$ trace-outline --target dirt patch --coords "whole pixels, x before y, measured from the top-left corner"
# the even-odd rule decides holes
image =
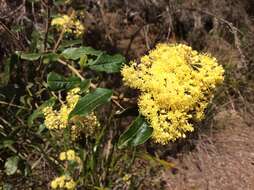
[[[176,164],[177,168],[173,175],[171,170],[164,173],[164,178],[166,182],[166,189],[179,190],[201,189],[222,190],[249,190],[253,189],[254,183],[254,137],[253,139],[254,132],[253,128],[254,124],[248,124],[236,111],[225,111],[218,114],[215,118],[215,126],[217,131],[208,136],[203,134],[194,151],[187,154],[182,155],[177,159],[167,158]]]

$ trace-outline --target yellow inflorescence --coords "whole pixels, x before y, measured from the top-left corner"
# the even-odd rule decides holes
[[[63,161],[67,160],[70,161],[77,161],[75,162],[80,163],[81,161],[80,157],[76,155],[75,151],[71,149],[65,152],[61,152],[59,156],[59,159]]]
[[[170,141],[174,141],[179,138],[186,138],[186,132],[194,130],[190,120],[191,119],[198,121],[204,118],[204,111],[212,99],[214,90],[223,80],[224,69],[220,66],[215,58],[207,54],[199,53],[188,46],[181,44],[159,44],[154,50],[150,51],[148,55],[143,56],[139,64],[131,61],[130,66],[125,65],[122,72],[124,82],[130,87],[139,89],[141,92],[138,103],[141,114],[145,116],[149,121],[154,130],[153,134],[153,138],[157,143],[165,144]]]
[[[83,34],[85,30],[85,28],[83,24],[78,20],[74,17],[73,18],[67,15],[62,15],[53,19],[52,20],[51,24],[52,26],[56,26],[58,29],[63,30],[67,33],[73,33],[77,36],[79,36]]]
[[[45,120],[44,122],[47,128],[50,129],[62,129],[67,127],[68,122],[68,118],[69,114],[74,108],[79,99],[80,96],[78,94],[80,90],[79,88],[75,88],[68,92],[66,99],[66,104],[62,104],[62,105],[59,111],[55,110],[54,111],[52,107],[47,107],[43,109],[44,117],[45,115]]]
[[[75,181],[69,176],[65,175],[55,178],[52,182],[51,180],[51,187],[52,189],[56,189],[60,188],[62,189],[64,188],[72,190],[75,189],[76,185]]]
[[[76,116],[72,119],[71,123],[68,123],[68,117],[70,113],[74,108],[80,97],[79,93],[81,89],[77,88],[75,88],[68,92],[66,99],[66,102],[62,104],[59,110],[55,110],[54,111],[52,107],[47,107],[43,109],[43,114],[44,112],[45,119],[44,123],[48,129],[62,129],[67,127],[70,126],[70,134],[71,140],[75,141],[76,140],[83,134],[87,137],[93,135],[96,130],[100,125],[100,124],[94,112],[93,112],[88,115],[83,117],[77,116]]]

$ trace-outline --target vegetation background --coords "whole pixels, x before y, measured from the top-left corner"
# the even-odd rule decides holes
[[[198,51],[209,52],[216,57],[226,70],[226,78],[213,103],[209,109],[206,118],[195,133],[185,140],[181,140],[166,146],[160,146],[149,142],[140,148],[147,151],[146,158],[150,156],[157,159],[159,166],[142,157],[135,160],[129,173],[132,177],[140,177],[139,185],[134,187],[120,183],[111,189],[216,189],[231,190],[254,189],[254,183],[254,119],[254,76],[254,0],[195,0],[191,1],[179,0],[156,0],[74,0],[66,4],[60,1],[55,5],[56,1],[44,0],[0,0],[0,118],[0,133],[5,135],[6,129],[16,143],[0,140],[0,189],[49,189],[49,183],[55,175],[55,171],[49,163],[44,154],[56,154],[51,148],[49,143],[37,136],[37,128],[30,129],[27,125],[27,119],[34,109],[45,100],[44,85],[48,71],[54,70],[65,74],[69,72],[66,68],[58,65],[49,67],[40,62],[19,61],[18,64],[8,63],[7,59],[17,51],[30,51],[40,46],[40,33],[46,34],[51,10],[61,13],[67,13],[74,9],[83,13],[80,18],[87,29],[82,39],[82,44],[113,54],[120,53],[126,57],[127,61],[139,58],[160,42],[179,42],[188,44]],[[124,108],[136,105],[137,93],[122,85],[120,74],[110,74],[89,72],[88,75],[94,76],[94,81],[96,85],[113,89],[115,96],[119,97],[116,104],[112,104],[110,108],[103,108],[100,118],[101,122],[107,122],[106,116],[110,109],[117,111],[119,104]],[[23,156],[26,162],[19,164],[19,171],[12,175],[5,175],[5,162],[13,153]],[[131,120],[131,115],[115,122],[115,126],[123,131]],[[112,174],[111,178],[119,181],[121,177]],[[39,151],[32,145],[40,144]],[[122,100],[123,93],[129,101]]]

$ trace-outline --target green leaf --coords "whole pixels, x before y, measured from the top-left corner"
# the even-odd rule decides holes
[[[81,81],[80,85],[79,85],[81,92],[87,92],[90,86],[91,82],[91,81],[92,80],[89,79]]]
[[[49,64],[51,62],[56,62],[58,60],[59,56],[58,54],[54,53],[48,53],[46,54],[45,54],[42,56],[43,60],[44,65],[45,64]]]
[[[13,185],[12,185],[8,183],[4,183],[1,190],[12,190],[13,189]]]
[[[165,160],[161,159],[151,155],[146,152],[138,152],[136,155],[141,158],[141,159],[146,160],[150,162],[149,165],[154,166],[158,165],[158,164],[162,165],[165,169],[171,169],[175,167],[175,164],[171,162],[169,162]]]
[[[6,138],[2,138],[0,141],[0,149],[1,149],[7,148],[14,149],[13,145],[15,142],[16,141]]]
[[[99,55],[103,52],[94,49],[90,47],[80,47],[78,48],[74,47],[70,47],[72,48],[68,48],[64,50],[61,54],[61,56],[62,56],[66,59],[77,60],[86,55],[100,56]]]
[[[18,56],[16,54],[12,54],[8,59],[4,60],[4,72],[2,73],[0,73],[0,87],[6,86],[8,83],[10,79],[11,71],[13,67],[18,61]]]
[[[39,59],[42,55],[41,53],[21,53],[20,56],[21,59],[31,61],[35,61]]]
[[[69,39],[67,40],[62,41],[62,42],[58,49],[62,51],[65,49],[70,47],[73,46],[82,44],[82,40],[80,39],[78,39],[72,40]]]
[[[48,74],[47,79],[47,84],[50,89],[54,91],[62,90],[63,89],[67,90],[72,88],[81,83],[81,79],[77,77],[72,76],[67,78],[64,77],[54,72],[52,72]]]
[[[89,93],[85,96],[79,99],[79,100],[75,107],[69,115],[69,119],[70,119],[74,116],[86,116],[96,108],[108,102],[110,99],[112,95],[112,91],[108,89],[101,88],[97,88],[94,92]]]
[[[81,68],[85,68],[84,67],[87,63],[88,59],[87,55],[84,55],[80,57],[79,64],[81,67]]]
[[[122,67],[122,66],[125,62],[125,58],[121,55],[119,54],[113,55],[103,54],[103,55],[98,58],[98,59],[94,61],[89,63],[88,66],[90,69],[98,71],[102,71],[108,73],[115,73],[120,71]]]
[[[50,99],[46,101],[40,106],[35,110],[33,112],[28,118],[28,126],[32,126],[33,124],[33,122],[35,119],[43,116],[43,112],[42,111],[45,107],[52,106],[55,104],[56,98],[53,97],[51,98]]]
[[[7,175],[11,175],[15,174],[18,168],[19,157],[17,156],[11,156],[13,157],[9,157],[5,163],[5,171]]]
[[[7,139],[3,141],[3,146],[6,147],[12,146],[15,142],[15,141],[8,139]]]
[[[134,147],[136,146],[144,143],[151,137],[153,130],[148,124],[142,116],[138,116],[129,127],[120,137],[118,143],[118,148],[121,149],[127,147]]]
[[[36,133],[36,134],[41,135],[42,132],[46,129],[46,125],[44,123],[40,125],[39,126],[39,127]]]

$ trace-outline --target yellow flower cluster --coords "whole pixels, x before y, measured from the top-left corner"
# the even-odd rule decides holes
[[[100,126],[100,124],[94,112],[92,112],[92,113],[84,117],[74,117],[73,122],[76,124],[71,126],[71,137],[74,142],[81,134],[85,134],[87,136],[85,137],[91,136],[95,133],[96,129]]]
[[[56,178],[52,181],[51,182],[51,188],[54,189],[60,188],[64,188],[72,190],[75,189],[76,185],[75,181],[69,176],[68,175],[64,175]]]
[[[122,68],[123,81],[130,87],[139,89],[141,92],[138,103],[141,114],[147,118],[154,130],[152,138],[158,143],[165,144],[170,141],[174,141],[179,138],[186,138],[186,133],[194,130],[190,119],[200,121],[204,116],[204,111],[212,99],[214,90],[223,80],[224,69],[217,63],[217,59],[207,54],[199,53],[188,46],[181,44],[158,44],[156,48],[150,51],[148,55],[143,56],[139,64],[131,61],[130,66],[126,65]]]
[[[81,161],[80,157],[76,155],[75,151],[71,149],[65,152],[61,152],[59,156],[59,159],[63,161],[65,160],[72,161],[77,161],[75,162],[80,163]]]
[[[54,26],[56,26],[58,29],[63,30],[67,33],[73,33],[77,36],[79,36],[83,34],[85,30],[85,28],[83,24],[78,20],[74,17],[73,18],[67,15],[62,15],[60,16],[52,19],[51,25]]]
[[[66,99],[66,104],[62,104],[62,105],[59,111],[55,110],[54,111],[52,107],[47,107],[43,109],[44,117],[45,115],[45,120],[44,122],[47,128],[50,129],[62,129],[67,127],[68,122],[68,118],[69,114],[74,108],[80,97],[78,93],[79,93],[80,89],[79,88],[75,88],[68,92]]]

